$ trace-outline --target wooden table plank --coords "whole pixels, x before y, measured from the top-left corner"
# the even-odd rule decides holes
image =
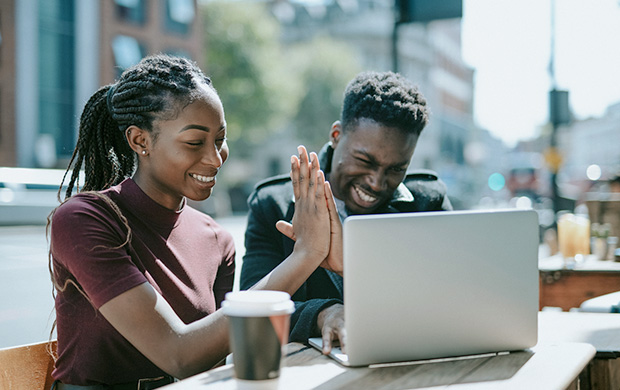
[[[582,343],[564,343],[537,347],[531,351],[522,351],[498,356],[474,358],[418,364],[401,364],[377,368],[364,367],[360,368],[347,368],[342,366],[315,350],[292,344],[293,353],[289,352],[278,383],[273,383],[265,388],[288,390],[372,389],[391,390],[418,389],[453,389],[476,390],[493,389],[504,390],[536,388],[555,389],[564,389],[570,386],[594,356],[595,350],[591,345]],[[169,390],[238,389],[238,383],[233,377],[232,367],[228,365],[195,376],[163,388]]]
[[[468,359],[421,364],[415,371],[410,371],[405,375],[398,379],[381,388],[383,390],[413,389],[431,387],[434,389],[449,385],[458,382],[483,365],[491,359],[490,357],[485,357],[481,358],[474,358]]]
[[[489,389],[500,390],[516,390],[537,388],[542,389],[566,389],[571,387],[575,380],[593,358],[595,351],[591,345],[583,343],[565,343],[534,348],[532,356],[522,364],[516,361],[516,366],[511,367],[515,374],[508,379],[489,381],[484,380],[487,370],[494,371],[498,369],[497,367],[486,367],[483,372],[473,373],[471,377],[464,378],[460,383],[448,386],[448,390],[485,390]],[[514,358],[523,359],[517,355],[525,352],[514,353],[512,359],[508,355],[506,364],[511,365]]]

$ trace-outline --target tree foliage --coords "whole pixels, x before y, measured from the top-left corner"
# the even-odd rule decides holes
[[[274,130],[278,128],[291,117],[299,94],[299,87],[293,74],[287,71],[279,42],[279,25],[263,4],[242,2],[213,2],[202,5],[202,11],[206,36],[206,73],[211,77],[225,108],[228,130],[229,143],[238,155],[243,156],[248,147],[263,140]]]
[[[305,66],[300,73],[300,77],[305,88],[293,119],[293,123],[298,139],[312,150],[318,150],[328,139],[329,131],[333,122],[339,119],[344,90],[349,81],[357,74],[360,69],[353,51],[344,45],[325,38],[317,38],[308,43],[299,45],[295,50],[296,55]]]
[[[229,131],[229,143],[238,157],[250,156],[249,150],[267,139],[274,132],[289,129],[294,132],[300,143],[304,143],[312,150],[318,150],[326,141],[332,123],[339,118],[343,91],[348,82],[360,70],[355,54],[345,45],[325,37],[303,42],[282,44],[280,26],[265,3],[244,1],[238,2],[214,1],[203,4],[202,13],[204,18],[206,50],[206,70],[211,77],[224,105]]]

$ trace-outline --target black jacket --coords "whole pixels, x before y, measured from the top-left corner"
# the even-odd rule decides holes
[[[283,235],[274,227],[278,220],[291,221],[294,213],[294,195],[289,175],[282,175],[267,179],[257,184],[253,192],[248,199],[249,210],[247,227],[245,237],[245,249],[240,280],[241,290],[248,289],[266,275],[292,253],[294,242]],[[333,278],[338,276],[319,267],[307,280],[292,297],[296,309],[291,318],[290,341],[306,342],[309,337],[320,336],[320,331],[316,326],[316,320],[320,311],[333,304],[342,302],[342,283],[334,282]],[[410,173],[396,190],[393,199],[374,213],[384,213],[452,210],[452,206],[446,194],[446,186],[432,171],[424,170]],[[327,176],[330,172],[333,150],[330,145],[325,145],[319,153],[320,166]]]

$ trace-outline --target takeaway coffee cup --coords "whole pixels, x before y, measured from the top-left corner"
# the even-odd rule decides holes
[[[243,291],[227,293],[222,304],[224,314],[229,318],[230,337],[232,350],[232,357],[236,379],[244,381],[272,381],[279,377],[283,350],[288,341],[290,321],[290,316],[294,309],[294,305],[288,293],[277,291],[255,290],[257,291]]]

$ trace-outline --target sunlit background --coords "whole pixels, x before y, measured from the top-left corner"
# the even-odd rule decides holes
[[[287,173],[291,154],[301,142],[316,151],[326,142],[331,124],[338,118],[345,85],[361,70],[396,70],[417,83],[431,107],[431,121],[422,134],[410,167],[434,169],[448,187],[448,194],[456,209],[533,208],[539,213],[541,248],[552,247],[557,216],[567,212],[584,213],[585,200],[608,195],[610,179],[620,172],[620,6],[619,0],[192,0],[0,0],[0,226],[0,297],[0,347],[48,339],[53,316],[45,234],[46,217],[57,204],[56,191],[76,142],[78,118],[86,101],[101,85],[113,83],[123,70],[150,53],[163,52],[192,58],[211,76],[225,106],[231,155],[219,176],[213,197],[194,206],[214,216],[234,237],[239,267],[244,253],[246,198],[257,182],[274,174]]]
[[[541,211],[573,210],[589,191],[605,190],[606,182],[620,169],[620,87],[620,6],[617,0],[580,1],[576,0],[449,0],[441,3],[457,6],[459,15],[442,15],[436,2],[425,0],[63,0],[3,0],[0,4],[0,167],[64,169],[75,144],[79,114],[86,100],[99,86],[113,82],[120,73],[149,53],[164,52],[193,58],[210,75],[223,100],[228,124],[231,154],[212,198],[196,206],[217,217],[245,214],[247,196],[257,182],[268,176],[287,172],[289,157],[300,142],[317,151],[326,141],[331,123],[338,119],[344,86],[361,70],[397,70],[415,82],[429,101],[432,117],[418,144],[411,167],[435,170],[446,184],[455,208],[531,207]],[[405,10],[415,6],[435,12],[429,19]],[[12,194],[0,193],[0,202],[7,203]],[[554,223],[553,213],[543,221]]]

